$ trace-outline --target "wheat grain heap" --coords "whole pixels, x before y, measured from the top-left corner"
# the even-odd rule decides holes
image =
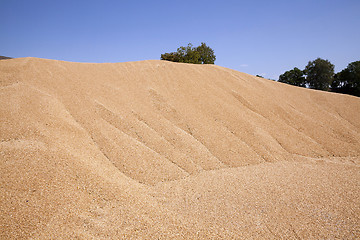
[[[0,239],[94,239],[138,238],[143,239],[285,239],[360,238],[360,98],[290,86],[214,65],[194,65],[153,60],[140,62],[95,64],[66,62],[33,58],[21,58],[0,61]]]

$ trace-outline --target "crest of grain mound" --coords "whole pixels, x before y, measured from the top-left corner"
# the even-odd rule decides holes
[[[213,65],[194,65],[157,61],[99,64],[66,62],[33,58],[20,58],[0,62],[0,174],[0,210],[1,238],[162,238],[278,238],[311,238],[336,236],[350,238],[359,234],[359,195],[360,117],[360,98],[294,87]]]

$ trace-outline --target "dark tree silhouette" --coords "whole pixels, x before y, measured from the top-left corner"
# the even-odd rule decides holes
[[[331,89],[332,91],[342,93],[349,94],[357,96],[360,96],[360,61],[356,61],[349,64],[348,64],[347,68],[336,74],[333,81],[331,85]]]
[[[295,67],[294,69],[287,71],[283,74],[279,76],[279,82],[281,82],[293,85],[302,87],[306,87],[306,80],[304,76],[304,72],[299,69],[300,68]]]
[[[311,88],[321,90],[325,90],[325,91],[329,90],[330,84],[332,83],[334,75],[334,65],[330,63],[330,61],[319,58],[318,58],[313,61],[310,61],[306,67],[305,68],[304,72],[307,76],[306,78],[306,82],[309,86]]]
[[[216,57],[214,53],[214,50],[209,47],[204,43],[201,43],[201,45],[197,47],[193,47],[193,46],[190,42],[186,47],[182,46],[177,49],[177,52],[174,52],[161,54],[161,60],[165,60],[175,62],[191,63],[196,64],[214,64]]]

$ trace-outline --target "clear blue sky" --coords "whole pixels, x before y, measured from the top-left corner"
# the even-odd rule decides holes
[[[100,0],[96,1],[88,0],[0,0],[1,19],[0,26],[0,55],[15,57],[36,57],[81,62],[121,62],[154,59],[159,59],[161,53],[175,51],[179,47],[190,42],[196,45],[205,42],[214,49],[217,57],[215,64],[252,74],[259,74],[276,80],[280,74],[295,67],[304,68],[308,61],[319,57],[330,60],[335,66],[335,70],[339,71],[346,67],[348,63],[360,60],[360,0],[283,0],[214,1],[162,0],[134,0],[130,1]]]

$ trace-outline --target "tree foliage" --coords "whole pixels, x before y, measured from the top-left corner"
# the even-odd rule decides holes
[[[179,54],[177,53],[179,52],[173,52],[169,53],[161,54],[161,60],[165,60],[175,62],[180,62],[180,58],[181,59]]]
[[[302,87],[306,87],[306,80],[304,76],[304,72],[298,68],[296,66],[294,69],[287,71],[283,74],[279,76],[279,82],[281,82],[293,85]]]
[[[334,75],[334,66],[330,61],[319,58],[318,58],[313,61],[309,61],[308,65],[305,68],[304,72],[307,76],[306,78],[306,82],[310,88],[321,90],[329,90],[330,84],[332,83]]]
[[[205,43],[200,43],[202,44],[195,49],[200,55],[200,60],[202,64],[214,64],[216,57],[214,53],[214,50],[206,45]]]
[[[279,82],[281,82],[301,87],[309,87],[314,89],[323,90],[329,90],[330,84],[332,83],[334,76],[334,65],[330,61],[318,58],[313,61],[309,61],[307,65],[304,70],[300,70],[299,68],[295,67],[294,69],[287,71],[279,76]]]
[[[360,61],[356,61],[349,64],[345,69],[338,73],[334,74],[334,65],[327,60],[318,58],[313,61],[309,61],[308,65],[306,66],[305,70],[302,71],[296,67],[292,70],[287,71],[279,76],[279,82],[281,82],[297,86],[304,87],[309,87],[314,89],[323,90],[354,95],[360,97]]]
[[[13,59],[11,57],[1,56],[0,55],[0,60]]]
[[[360,61],[356,61],[349,64],[348,64],[347,68],[336,74],[332,83],[331,86],[332,91],[342,93],[349,94],[357,96],[360,96]]]
[[[193,46],[190,42],[186,47],[182,46],[177,49],[177,52],[174,52],[161,54],[161,60],[165,60],[175,62],[191,63],[196,64],[214,64],[216,57],[214,53],[214,50],[209,47],[204,43],[201,43],[201,45],[197,47],[193,47]]]

